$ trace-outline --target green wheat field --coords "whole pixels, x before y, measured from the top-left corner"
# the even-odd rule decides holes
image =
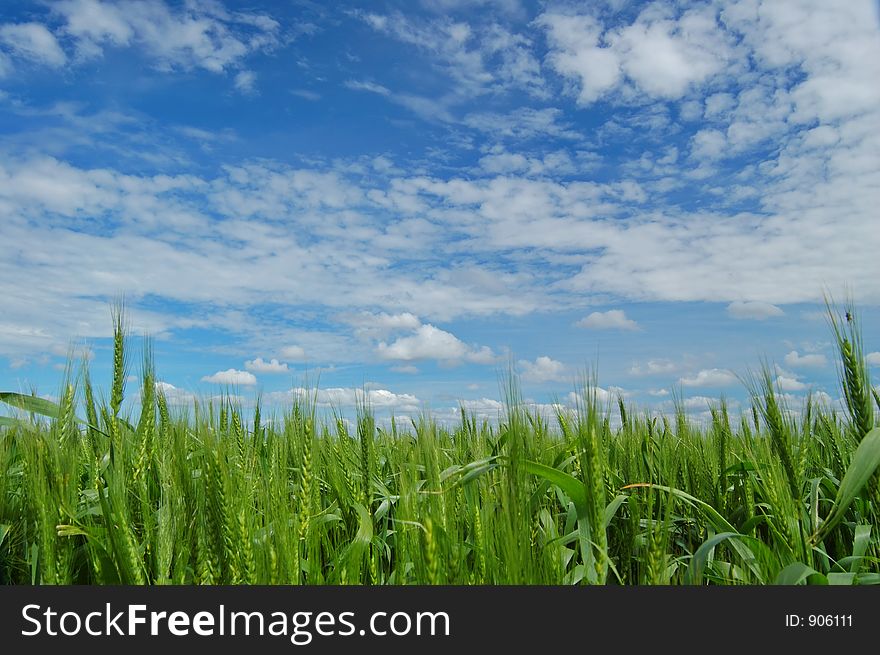
[[[838,347],[841,408],[809,403],[795,412],[785,406],[766,364],[747,380],[752,406],[733,416],[719,399],[706,426],[690,422],[683,408],[669,416],[650,415],[619,402],[599,404],[595,375],[585,375],[576,411],[560,410],[550,421],[523,405],[513,373],[506,379],[506,413],[497,423],[479,421],[463,411],[457,425],[439,425],[427,415],[406,424],[379,425],[368,406],[361,407],[354,422],[320,417],[308,396],[270,417],[257,405],[246,413],[234,397],[171,410],[156,381],[149,343],[144,344],[139,388],[123,407],[130,346],[122,310],[114,312],[114,371],[108,400],[99,399],[86,365],[70,367],[59,403],[9,391],[0,397],[11,410],[0,422],[0,582],[11,584],[167,584],[548,585],[605,584],[617,585],[880,584],[880,433],[874,416],[880,400],[870,381],[857,321],[829,307],[829,323]]]

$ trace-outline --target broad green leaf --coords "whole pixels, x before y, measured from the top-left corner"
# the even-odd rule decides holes
[[[498,467],[497,456],[494,456],[471,462],[459,468],[455,473],[462,474],[453,485],[464,485],[478,477]]]
[[[11,392],[0,392],[0,401],[6,404],[25,411],[57,419],[61,414],[61,407],[57,404],[39,397]],[[17,419],[10,417],[0,417],[0,426],[10,427],[25,424]],[[106,436],[105,432],[78,417],[72,419],[80,424],[85,425]]]
[[[822,575],[818,571],[801,562],[795,562],[785,567],[777,576],[774,582],[775,585],[799,585],[805,582],[810,576],[817,575]]]
[[[439,480],[440,478],[440,482],[444,482],[448,478],[457,473],[462,469],[462,465],[452,465],[440,473]]]
[[[880,573],[863,573],[856,576],[857,583],[860,585],[880,585]]]
[[[0,392],[0,401],[11,406],[21,409],[25,411],[57,419],[61,412],[61,409],[59,405],[48,400],[34,396],[21,394],[13,392]]]
[[[372,519],[368,511],[362,504],[356,502],[352,504],[358,513],[359,521],[358,530],[355,537],[355,542],[366,545],[372,540],[373,534],[373,524]]]
[[[607,504],[604,514],[604,524],[606,529],[607,529],[619,509],[622,505],[627,500],[628,496],[622,494],[618,495]]]
[[[865,485],[880,464],[880,428],[875,428],[866,434],[858,446],[842,479],[830,514],[811,538],[814,543],[822,541],[828,534],[843,518],[849,506]]]
[[[868,548],[872,526],[871,524],[860,524],[856,526],[854,540],[852,556],[857,559],[851,564],[850,573],[857,573],[860,567],[863,562],[863,558]]]
[[[685,575],[685,584],[696,585],[701,584],[705,567],[711,552],[717,545],[724,541],[741,537],[738,533],[732,532],[724,532],[713,536],[705,541],[697,550],[692,557]]]
[[[1,546],[7,535],[10,531],[12,526],[8,524],[0,524],[0,544]]]
[[[581,481],[567,473],[559,470],[527,459],[524,463],[524,467],[527,472],[542,478],[557,486],[565,492],[574,503],[579,517],[586,516],[587,508],[587,500],[586,491],[584,485]]]
[[[827,574],[828,583],[829,585],[848,586],[852,586],[855,581],[855,573],[845,573],[833,572]]]
[[[606,506],[604,514],[605,528],[607,529],[622,504],[627,500],[628,496],[622,494],[617,496]],[[578,537],[578,530],[574,530],[566,534],[556,538],[550,543],[557,542],[565,546],[575,541]]]

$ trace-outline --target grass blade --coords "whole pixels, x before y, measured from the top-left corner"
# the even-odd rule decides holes
[[[584,485],[581,481],[567,473],[543,464],[528,460],[524,461],[524,467],[527,472],[542,478],[557,486],[568,495],[574,504],[579,517],[586,517],[587,509],[587,497]]]
[[[827,535],[843,518],[850,505],[868,481],[880,464],[880,428],[875,428],[865,435],[854,453],[841,483],[830,514],[811,538],[814,544],[822,541]]]
[[[801,562],[795,562],[785,567],[777,576],[773,585],[799,585],[805,582],[812,576],[820,576],[821,581],[826,579],[818,571]]]
[[[61,407],[57,404],[48,400],[34,396],[11,392],[0,392],[0,401],[6,404],[28,412],[45,416],[52,418],[58,418],[62,412]]]

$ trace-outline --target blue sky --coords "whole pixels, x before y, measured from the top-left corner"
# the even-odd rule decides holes
[[[822,310],[822,291],[858,302],[874,377],[879,373],[880,265],[880,26],[877,2],[541,2],[458,0],[364,3],[65,0],[7,4],[0,10],[0,277],[5,288],[0,323],[0,387],[54,394],[69,351],[90,356],[95,377],[108,379],[110,302],[124,294],[134,335],[152,334],[161,385],[181,405],[233,385],[242,396],[282,403],[307,379],[321,382],[320,403],[346,409],[364,389],[380,414],[452,416],[459,403],[486,417],[497,415],[500,374],[514,362],[525,397],[535,403],[565,402],[579,374],[598,364],[600,386],[644,408],[668,409],[673,388],[697,416],[719,394],[741,403],[747,398],[739,377],[768,359],[793,405],[810,390],[833,402],[838,396],[834,356]]]

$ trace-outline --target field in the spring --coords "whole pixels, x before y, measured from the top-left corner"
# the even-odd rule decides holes
[[[584,384],[579,408],[546,421],[519,403],[515,377],[508,384],[508,410],[498,424],[480,423],[463,413],[458,426],[439,426],[429,419],[381,428],[365,406],[353,425],[320,419],[307,399],[272,417],[247,414],[230,401],[172,412],[156,385],[148,348],[134,409],[122,410],[128,348],[121,315],[116,317],[115,369],[107,402],[100,400],[85,367],[70,375],[59,404],[9,392],[0,397],[17,415],[0,420],[0,582],[17,584],[553,584],[880,584],[880,433],[874,418],[880,402],[869,377],[856,324],[829,312],[839,354],[842,409],[814,405],[789,412],[766,369],[751,379],[752,406],[742,415],[730,415],[722,400],[713,408],[710,425],[691,424],[683,410],[666,417],[649,416],[621,403],[598,404],[593,379]]]

